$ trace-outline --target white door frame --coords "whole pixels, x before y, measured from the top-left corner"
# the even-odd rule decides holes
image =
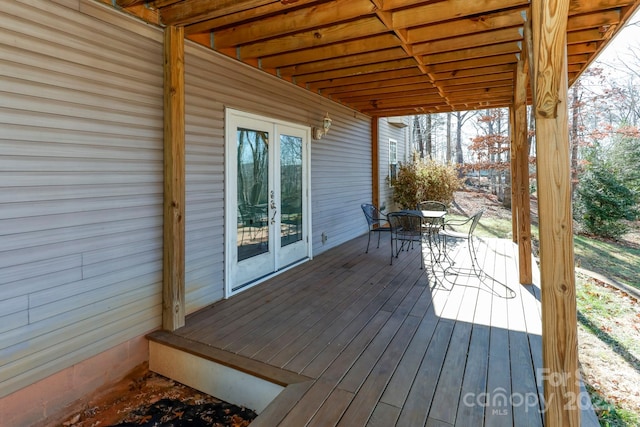
[[[237,188],[235,135],[237,130],[230,127],[238,118],[242,119],[263,121],[271,124],[273,139],[276,138],[278,125],[301,130],[305,136],[306,141],[303,142],[303,185],[305,185],[306,199],[303,207],[305,214],[303,218],[303,230],[306,230],[306,235],[302,238],[307,239],[307,253],[302,256],[306,257],[301,263],[312,258],[312,245],[311,196],[310,191],[311,183],[310,158],[311,130],[309,126],[284,121],[229,108],[225,108],[225,196],[224,221],[225,227],[224,231],[225,253],[225,299],[258,284],[298,264],[287,266],[257,280],[251,282],[239,289],[235,289],[238,284],[234,283],[235,273],[235,267],[237,263],[237,249],[235,236],[237,232]]]

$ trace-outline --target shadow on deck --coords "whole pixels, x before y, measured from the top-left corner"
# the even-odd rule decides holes
[[[419,249],[403,252],[389,265],[389,242],[365,255],[366,237],[356,239],[324,253],[314,259],[227,300],[221,301],[188,317],[186,326],[172,333],[159,331],[150,336],[153,345],[163,345],[263,379],[277,387],[270,392],[276,398],[262,408],[252,426],[504,426],[542,426],[542,360],[540,292],[536,285],[522,286],[518,284],[516,245],[507,240],[491,239],[481,246],[479,257],[487,272],[516,292],[512,298],[473,277],[455,277],[449,282],[437,280],[431,268],[420,269]],[[583,425],[592,425],[593,411],[583,419]]]

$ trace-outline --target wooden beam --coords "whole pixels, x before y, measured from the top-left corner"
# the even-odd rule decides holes
[[[185,322],[185,120],[184,77],[184,32],[182,27],[166,27],[164,33],[164,210],[163,245],[163,329],[172,331],[184,326]]]
[[[410,77],[403,79],[395,79],[376,81],[343,86],[330,87],[322,89],[322,94],[332,94],[351,95],[383,93],[389,91],[401,90],[405,88],[425,89],[430,88],[437,92],[437,90],[427,76],[421,75],[422,76]]]
[[[511,79],[494,79],[496,80],[457,85],[450,85],[446,87],[446,93],[461,92],[470,93],[478,90],[483,91],[487,91],[491,89],[504,88],[509,90],[512,96],[513,80]],[[445,87],[440,87],[444,91]]]
[[[512,220],[516,224],[515,235],[519,250],[519,278],[521,284],[533,284],[532,265],[531,222],[529,180],[529,158],[527,112],[527,101],[528,65],[526,60],[519,60],[515,72],[515,79],[513,113],[513,123],[511,151],[512,173],[512,187],[513,193],[512,204],[516,206]]]
[[[473,59],[505,54],[512,54],[519,53],[521,50],[520,44],[514,41],[512,42],[502,43],[469,48],[442,53],[431,54],[422,56],[421,61],[426,65],[431,65],[439,63],[458,61],[468,59]]]
[[[122,8],[125,8],[138,5],[144,3],[144,0],[116,0],[116,5]]]
[[[407,108],[411,107],[418,108],[424,105],[445,103],[440,96],[432,96],[428,97],[422,96],[418,96],[420,97],[393,99],[389,100],[387,99],[359,102],[354,102],[349,104],[355,106],[359,109],[361,108],[365,111],[370,111],[370,107],[381,108]]]
[[[462,50],[476,48],[495,44],[521,41],[522,39],[520,28],[514,27],[504,29],[494,30],[476,34],[444,39],[422,43],[412,45],[412,50],[414,54],[423,55]]]
[[[261,66],[264,68],[275,68],[298,64],[327,60],[343,56],[359,54],[367,52],[376,52],[382,50],[399,46],[400,42],[394,35],[388,34],[384,34],[333,44],[326,46],[321,46],[287,52],[282,54],[270,56],[261,59]],[[240,48],[240,59],[248,59],[244,56],[245,48]]]
[[[238,47],[238,54],[240,58],[276,57],[275,62],[286,62],[291,58],[296,59],[295,54],[301,54],[305,56],[314,55],[318,58],[331,57],[341,50],[354,50],[347,45],[344,49],[337,42],[354,44],[368,39],[375,46],[369,46],[369,50],[374,50],[377,43],[387,46],[389,38],[393,39],[397,45],[401,44],[395,35],[389,34],[383,34],[389,31],[376,17],[371,16],[356,20],[326,27],[318,28],[255,43],[247,44]],[[294,62],[306,62],[303,60],[298,60]]]
[[[411,44],[459,36],[485,32],[494,29],[498,29],[522,25],[523,21],[521,13],[523,9],[514,9],[509,11],[454,20],[430,25],[411,28],[407,30],[407,39]]]
[[[469,89],[465,91],[461,91],[447,92],[447,98],[471,99],[476,98],[480,98],[484,100],[490,100],[491,97],[496,96],[506,96],[511,99],[513,96],[513,89],[511,85],[506,87],[491,87],[475,89]]]
[[[589,29],[585,30],[582,30],[570,32],[567,35],[567,44],[578,44],[591,42],[595,42],[607,39],[606,34],[599,29]]]
[[[489,83],[498,81],[502,81],[507,80],[511,82],[513,78],[513,72],[508,71],[503,73],[498,73],[483,75],[483,74],[466,77],[462,77],[457,79],[442,80],[438,82],[438,86],[443,90],[447,90],[458,86],[463,86],[469,84]]]
[[[327,59],[278,68],[280,76],[288,76],[308,74],[316,72],[320,70],[336,70],[353,67],[366,66],[377,63],[398,61],[406,58],[406,54],[402,48],[398,47],[391,47],[393,48],[344,56],[339,56]]]
[[[621,18],[620,9],[615,10],[601,11],[590,14],[574,16],[569,19],[567,26],[567,31],[572,31],[588,29],[617,24],[619,24]]]
[[[437,64],[427,67],[429,72],[437,75],[437,74],[449,71],[453,72],[455,74],[460,74],[462,70],[471,69],[477,69],[492,66],[498,66],[506,64],[511,65],[508,67],[511,71],[517,60],[516,54],[504,54],[489,57],[457,61]],[[475,74],[472,70],[469,74]]]
[[[378,208],[380,205],[379,170],[379,117],[371,117],[371,148],[372,188],[372,204]]]
[[[630,2],[627,0],[600,0],[596,1],[590,0],[574,0],[570,2],[569,15],[571,16],[581,14],[598,12],[607,9],[614,9],[614,8],[627,6]]]
[[[569,45],[567,48],[567,55],[588,54],[592,54],[597,51],[598,47],[598,42],[591,42],[587,43]]]
[[[440,97],[439,91],[431,86],[430,87],[419,85],[409,85],[407,86],[393,87],[382,89],[366,91],[355,91],[351,93],[340,93],[338,98],[347,102],[365,102],[369,100],[391,99],[405,97],[409,98],[418,96],[431,97]]]
[[[510,149],[510,178],[511,206],[512,228],[512,241],[517,244],[518,240],[517,214],[519,207],[519,201],[517,197],[516,182],[516,175],[517,173],[515,165],[516,165],[515,159],[516,153],[514,153],[515,135],[516,130],[515,117],[515,91],[518,89],[514,87],[514,102],[509,107],[509,127]]]
[[[311,89],[320,90],[329,88],[341,87],[381,82],[387,82],[392,80],[396,80],[400,82],[407,78],[423,78],[429,79],[423,75],[417,67],[408,68],[390,71],[385,71],[377,73],[372,73],[325,80],[314,81],[307,86]]]
[[[533,76],[534,76],[533,44],[533,34],[531,18],[531,12],[524,23],[523,34],[523,47],[520,59],[524,60],[527,68],[528,75],[530,76],[529,83],[531,88],[532,98],[532,105],[535,105],[535,96],[536,80]]]
[[[396,71],[402,68],[416,68],[416,61],[410,57],[406,59],[402,59],[346,68],[325,71],[321,71],[307,74],[297,75],[295,77],[297,83],[309,83],[317,81],[327,80],[355,76],[359,76],[363,74],[384,72],[385,71]]]
[[[504,64],[458,70],[453,70],[438,72],[433,75],[435,81],[453,80],[454,81],[458,79],[479,76],[488,76],[492,74],[507,73],[513,73],[513,63],[506,63]],[[517,62],[515,55],[513,55],[514,63]]]
[[[375,6],[368,0],[352,0],[348,2],[340,2],[334,0],[309,8],[298,9],[287,13],[286,18],[279,14],[262,18],[258,20],[237,25],[215,32],[214,41],[216,49],[223,47],[231,47],[307,30],[362,18],[375,12]]]
[[[545,427],[580,427],[580,395],[577,347],[577,318],[576,309],[570,171],[568,135],[566,35],[567,19],[570,0],[531,0],[533,47],[535,90],[535,103],[539,216],[542,307],[543,377],[545,405]]]
[[[402,9],[393,13],[393,23],[395,28],[405,28],[419,26],[449,20],[455,14],[457,18],[468,16],[495,12],[496,8],[495,1],[450,0],[445,2],[440,1],[413,8]],[[504,0],[500,2],[500,8],[507,9],[513,7],[524,6],[528,5],[529,0]],[[388,6],[385,0],[385,7],[389,7]]]
[[[167,25],[182,25],[182,24],[206,20],[241,12],[250,9],[266,5],[273,2],[270,0],[217,0],[215,1],[187,1],[177,2],[161,9],[161,15],[162,22]]]
[[[298,0],[295,2],[281,2],[272,0],[261,6],[252,7],[238,12],[221,15],[214,18],[202,20],[192,20],[185,26],[185,34],[194,34],[202,32],[207,32],[217,28],[233,26],[242,23],[254,20],[258,20],[263,17],[285,12],[289,9],[317,2],[319,0]],[[228,4],[234,4],[234,0]],[[209,3],[216,3],[214,0]]]

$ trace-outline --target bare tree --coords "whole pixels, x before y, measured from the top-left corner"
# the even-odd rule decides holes
[[[452,117],[452,112],[451,114],[450,112],[446,114],[447,123],[446,128],[446,163],[450,163],[452,159],[451,135]]]
[[[463,150],[462,145],[462,129],[465,123],[471,118],[476,115],[474,111],[466,111],[462,112],[458,111],[455,112],[456,122],[456,146],[455,150],[456,160],[456,164],[460,166],[464,164]]]
[[[499,200],[504,200],[504,194],[505,172],[510,167],[507,155],[509,151],[508,137],[504,119],[507,113],[504,109],[491,109],[486,111],[477,120],[475,124],[478,134],[472,140],[472,144],[468,147],[475,154],[475,163],[471,164],[470,168],[476,171],[480,172],[484,171],[488,174],[491,192],[497,195]]]

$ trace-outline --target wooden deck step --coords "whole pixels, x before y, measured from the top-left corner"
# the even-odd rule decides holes
[[[304,383],[309,383],[312,379],[222,350],[164,331],[157,331],[148,335],[150,346],[149,368],[153,371],[228,402],[251,408],[260,414],[289,386]],[[282,397],[291,400],[292,391],[290,390]],[[295,387],[291,389],[302,391],[305,387]]]

